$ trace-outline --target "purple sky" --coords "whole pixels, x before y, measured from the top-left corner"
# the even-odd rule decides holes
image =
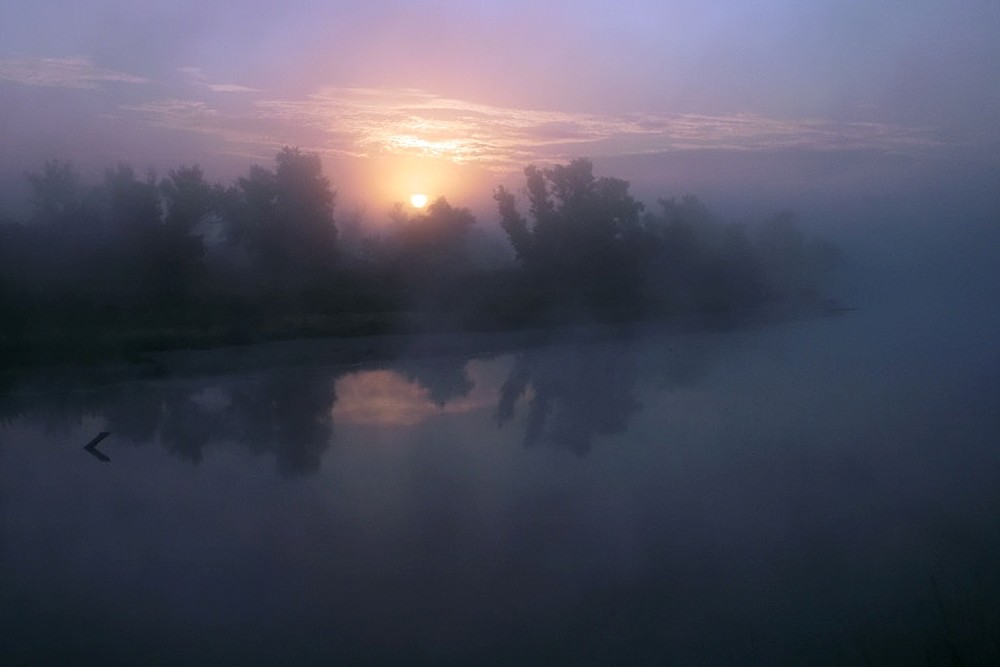
[[[994,0],[955,3],[762,0],[758,2],[437,1],[265,2],[261,0],[134,2],[84,0],[0,1],[0,183],[10,184],[51,158],[73,160],[85,173],[122,161],[163,171],[182,163],[200,163],[213,179],[229,180],[255,162],[268,163],[285,143],[321,153],[342,202],[380,210],[418,190],[468,205],[487,199],[494,184],[512,181],[523,166],[589,155],[600,171],[629,178],[640,195],[700,193],[876,192],[906,190],[946,174],[995,173],[1000,145],[1000,5]]]

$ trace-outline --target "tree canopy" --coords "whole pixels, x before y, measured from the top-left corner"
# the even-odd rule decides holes
[[[123,327],[130,338],[180,331],[232,340],[315,333],[392,331],[401,322],[440,321],[454,325],[498,328],[590,320],[623,320],[690,312],[729,311],[773,300],[818,299],[823,275],[839,261],[835,246],[804,237],[789,212],[779,213],[752,229],[718,221],[703,203],[693,196],[660,199],[656,209],[647,211],[620,177],[596,176],[590,160],[524,169],[523,213],[516,194],[500,186],[494,192],[499,221],[516,259],[505,266],[477,266],[470,248],[477,221],[471,212],[440,197],[419,213],[396,207],[381,232],[363,236],[356,230],[342,249],[334,214],[336,197],[318,155],[287,147],[278,152],[271,166],[255,165],[229,186],[210,183],[198,166],[180,166],[159,179],[151,170],[143,176],[124,163],[107,170],[99,183],[86,187],[71,164],[53,161],[27,176],[33,204],[25,224],[0,224],[0,303],[10,315],[0,323],[0,343],[14,332],[24,345],[72,330],[74,337],[106,338]]]

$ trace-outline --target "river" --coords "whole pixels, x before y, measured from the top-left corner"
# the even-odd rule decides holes
[[[574,335],[521,349],[416,356],[361,364],[309,363],[308,358],[196,372],[27,373],[8,377],[0,393],[0,659],[5,664],[897,664],[1000,660],[1000,319],[997,309],[950,303],[931,309],[902,302],[825,317],[738,329],[683,334],[640,329],[611,336]],[[83,448],[102,431],[109,434],[91,450]]]

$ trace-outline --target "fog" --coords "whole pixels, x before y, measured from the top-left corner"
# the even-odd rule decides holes
[[[825,291],[846,258],[840,246],[800,230],[795,212],[783,209],[745,225],[721,219],[694,195],[660,198],[650,207],[633,197],[627,180],[596,174],[592,162],[583,158],[549,167],[525,166],[523,184],[514,190],[499,184],[493,192],[499,225],[481,224],[471,211],[439,197],[419,208],[398,203],[377,223],[363,210],[349,211],[339,226],[335,192],[318,154],[284,146],[270,166],[255,165],[232,183],[211,183],[199,166],[181,166],[160,177],[152,169],[143,176],[125,162],[106,170],[100,182],[88,184],[70,162],[52,161],[25,175],[31,191],[29,215],[2,225],[4,332],[4,356],[14,364],[139,355],[159,348],[202,347],[300,337],[503,330],[662,318],[742,318],[754,311],[829,312],[845,306]]]
[[[670,326],[565,328],[511,338],[485,334],[355,339],[347,365],[344,346],[323,340],[158,355],[156,362],[5,374],[0,407],[2,651],[13,658],[99,660],[112,664],[238,659],[247,665],[336,660],[466,664],[563,659],[577,664],[656,663],[664,656],[711,664],[946,663],[953,656],[987,665],[996,655],[991,637],[997,621],[997,471],[998,311],[922,297],[916,304],[897,299],[830,317],[678,332]],[[110,434],[98,445],[106,463],[82,449],[98,432]],[[102,619],[119,618],[111,632]]]
[[[434,2],[50,2],[4,7],[0,38],[0,655],[2,664],[662,664],[1000,664],[1000,120],[1000,8],[994,0],[958,4],[767,0],[742,8],[726,2]]]

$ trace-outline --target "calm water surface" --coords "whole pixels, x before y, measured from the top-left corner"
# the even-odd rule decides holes
[[[1000,661],[1000,320],[996,309],[957,306],[934,314],[902,305],[722,334],[625,336],[611,340],[575,340],[487,357],[418,358],[367,367],[259,366],[219,375],[76,379],[50,375],[5,378],[0,402],[0,663],[21,664],[878,664]],[[111,433],[98,447],[107,463],[82,448],[102,430]]]

